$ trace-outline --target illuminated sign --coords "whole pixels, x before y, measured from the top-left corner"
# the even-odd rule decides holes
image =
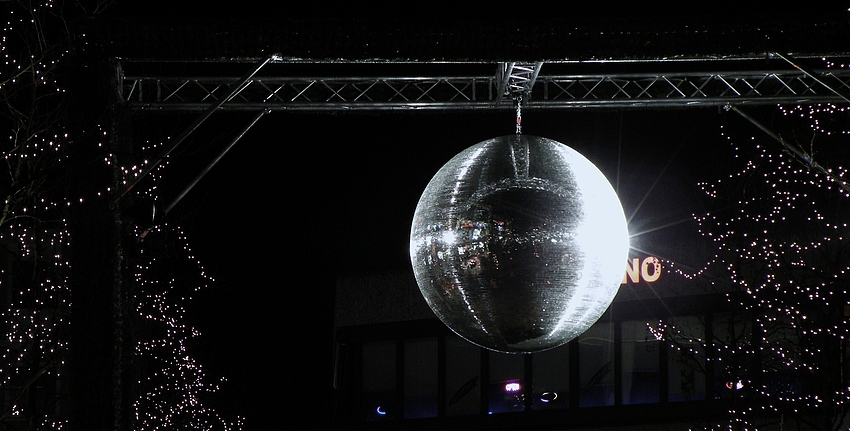
[[[632,283],[638,283],[642,281],[647,282],[655,282],[660,278],[662,271],[662,267],[660,261],[657,257],[650,256],[643,259],[638,258],[634,258],[627,265],[626,272],[621,283],[621,284],[625,284],[630,281]]]
[[[505,385],[505,391],[508,392],[519,392],[521,388],[520,383],[516,382],[510,382]]]

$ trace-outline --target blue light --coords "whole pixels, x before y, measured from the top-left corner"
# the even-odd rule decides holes
[[[558,396],[556,392],[546,392],[542,393],[540,398],[541,402],[546,403],[548,403],[554,401],[558,398]]]
[[[382,415],[386,415],[386,411],[382,410],[382,407],[380,406],[379,405],[376,409],[377,414]]]

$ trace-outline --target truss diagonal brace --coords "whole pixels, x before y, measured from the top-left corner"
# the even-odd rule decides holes
[[[229,101],[243,90],[251,82],[253,77],[268,63],[278,58],[277,56],[269,56],[261,61],[250,71],[238,81],[227,96],[222,98],[213,104],[200,116],[179,135],[174,139],[152,160],[148,164],[144,171],[129,183],[118,197],[120,199],[145,177],[151,172],[179,145],[208,118],[225,103]]]
[[[845,95],[826,83],[821,80],[819,76],[803,67],[790,56],[779,53],[772,54],[784,60],[803,73],[811,78],[819,84],[823,86],[846,102],[850,104],[850,99]]]
[[[174,207],[180,201],[188,194],[191,190],[235,145],[254,126],[269,110],[263,110],[258,113],[244,128],[238,135],[231,140],[230,144],[225,147],[195,178],[164,210],[163,216],[167,215]]]

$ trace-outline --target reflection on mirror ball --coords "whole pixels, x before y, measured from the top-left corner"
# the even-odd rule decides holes
[[[522,135],[512,135],[487,140],[474,145],[458,154],[444,165],[429,182],[416,207],[410,235],[410,256],[416,280],[425,299],[435,313],[451,330],[472,343],[495,351],[511,353],[531,353],[563,345],[589,328],[607,309],[619,289],[628,255],[628,233],[625,218],[618,197],[605,176],[586,158],[568,146],[547,138]]]

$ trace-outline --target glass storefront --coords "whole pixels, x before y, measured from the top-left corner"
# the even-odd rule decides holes
[[[750,337],[751,325],[723,314],[711,315],[688,315],[657,319],[601,320],[576,339],[560,347],[528,355],[498,353],[481,348],[451,333],[392,340],[363,342],[360,351],[360,382],[361,417],[366,421],[500,414],[527,411],[578,409],[591,407],[689,402],[717,399],[733,379],[746,379],[747,368],[732,370],[717,368],[706,357],[705,345],[708,338],[723,341],[730,337]],[[764,375],[787,391],[800,391],[783,376]],[[775,342],[788,342],[785,337]]]

